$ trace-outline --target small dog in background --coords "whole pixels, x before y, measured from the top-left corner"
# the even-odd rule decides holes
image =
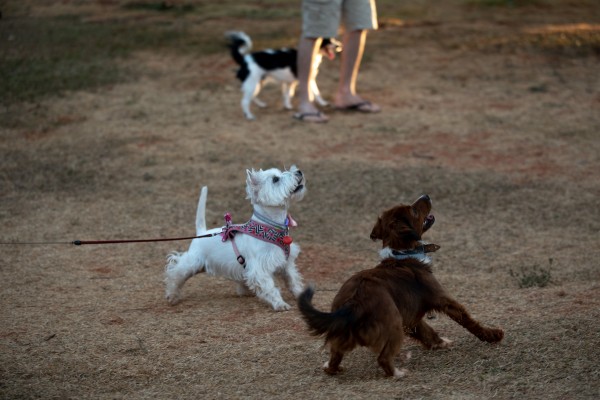
[[[285,172],[275,168],[262,171],[247,170],[246,191],[254,209],[253,215],[247,223],[239,225],[232,225],[226,213],[226,226],[207,230],[205,214],[207,195],[207,187],[202,188],[197,210],[196,223],[196,234],[213,236],[193,239],[187,252],[169,254],[165,272],[166,298],[172,306],[181,300],[181,289],[185,282],[194,275],[203,272],[213,275],[225,277],[236,282],[238,295],[254,294],[269,304],[276,310],[289,310],[290,306],[284,301],[279,290],[275,284],[274,277],[277,273],[282,276],[287,287],[297,298],[303,289],[302,278],[295,265],[295,261],[300,251],[299,246],[292,241],[287,230],[296,223],[288,213],[290,205],[303,199],[306,192],[306,183],[304,175],[295,165]]]
[[[260,107],[266,107],[266,104],[257,98],[264,80],[270,78],[281,83],[284,107],[288,110],[292,109],[291,99],[294,95],[297,84],[297,50],[286,48],[275,50],[270,49],[254,52],[250,52],[252,48],[252,41],[248,35],[240,31],[232,31],[225,34],[228,39],[232,57],[240,67],[237,72],[237,78],[242,82],[241,89],[243,93],[241,102],[241,106],[245,116],[249,120],[254,120],[255,117],[250,110],[250,105],[252,101]],[[341,43],[334,38],[325,38],[322,42],[319,53],[314,61],[315,78],[324,55],[332,61],[336,53],[342,50]],[[321,96],[315,80],[310,82],[310,88],[317,102],[324,107],[329,104]]]
[[[447,348],[452,342],[439,336],[423,318],[431,311],[443,312],[482,341],[493,343],[501,341],[504,333],[501,329],[484,327],[470,316],[464,307],[448,295],[433,275],[430,265],[431,260],[425,253],[436,251],[440,246],[422,243],[422,234],[432,226],[435,220],[430,213],[432,204],[429,196],[424,195],[410,205],[399,205],[383,213],[372,230],[371,240],[383,240],[383,249],[379,252],[382,260],[375,268],[359,272],[343,284],[333,301],[330,313],[318,311],[311,303],[314,292],[310,287],[301,294],[298,300],[299,308],[312,334],[325,336],[325,341],[330,347],[330,358],[323,368],[327,374],[335,374],[341,371],[340,364],[345,354],[358,346],[364,346],[378,354],[378,362],[387,376],[402,377],[406,371],[394,367],[394,359],[400,352],[406,334],[418,341],[427,349]]]

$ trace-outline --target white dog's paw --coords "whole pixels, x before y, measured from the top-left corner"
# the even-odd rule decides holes
[[[165,293],[165,297],[168,302],[170,305],[174,305],[180,302],[181,299],[178,291],[177,286],[172,278],[167,275],[167,277],[165,280],[166,286]]]
[[[177,271],[173,265],[168,265],[165,272],[165,297],[170,305],[174,305],[180,302],[181,298],[180,293],[180,288],[183,283],[178,274]]]
[[[174,305],[178,304],[181,300],[181,298],[179,294],[177,293],[167,293],[166,296],[165,296],[169,304],[173,306]]]
[[[255,97],[253,100],[256,105],[260,108],[266,108],[267,106],[268,105],[264,102]]]
[[[273,309],[276,311],[287,311],[291,309],[291,306],[288,304],[284,302],[282,303],[281,303],[273,305]]]
[[[300,285],[299,285],[292,287],[290,290],[296,299],[298,299],[304,290],[304,287]]]

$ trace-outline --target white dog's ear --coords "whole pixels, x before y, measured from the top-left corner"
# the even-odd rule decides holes
[[[250,170],[246,170],[247,175],[246,184],[247,199],[254,199],[256,195],[257,188],[259,184],[258,180],[256,176],[256,173],[254,169]]]

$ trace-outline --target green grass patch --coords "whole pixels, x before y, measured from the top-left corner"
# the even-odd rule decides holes
[[[270,21],[294,18],[300,21],[300,5],[292,3],[287,0],[271,0],[267,2],[242,2],[235,0],[212,2],[200,2],[196,1],[180,2],[158,1],[145,1],[141,0],[126,3],[121,7],[123,10],[136,11],[146,11],[150,12],[177,15],[191,14],[200,17],[205,20],[211,19],[228,18],[239,18],[255,20],[266,20]]]
[[[467,43],[466,48],[488,52],[504,52],[508,53],[529,52],[537,52],[556,57],[579,58],[600,56],[600,32],[595,25],[582,23],[584,24],[563,24],[549,25],[536,30],[524,31],[504,34],[503,36],[482,36]]]
[[[301,22],[301,10],[300,3],[291,2],[287,0],[253,1],[226,0],[217,2],[200,2],[195,8],[196,13],[207,19],[225,18],[232,19],[263,20],[271,22],[276,21],[292,21],[300,26]]]
[[[193,4],[186,3],[182,4],[177,4],[172,2],[164,1],[147,2],[145,1],[135,1],[133,2],[129,2],[123,5],[123,9],[130,10],[140,10],[162,12],[171,12],[175,13],[180,14],[186,13],[194,11],[195,7]]]
[[[119,79],[119,71],[111,60],[125,54],[122,44],[112,43],[111,37],[118,35],[117,29],[97,24],[81,24],[74,16],[55,19],[23,18],[11,19],[0,24],[0,34],[5,46],[0,47],[0,73],[5,79],[0,80],[0,102],[4,104],[27,100],[30,101],[42,96],[67,90],[74,90],[112,83]]]
[[[497,7],[506,7],[525,6],[540,5],[544,3],[539,0],[469,0],[465,3],[472,6]]]
[[[0,104],[5,106],[25,101],[32,101],[69,91],[88,90],[133,79],[134,74],[124,69],[117,61],[128,57],[135,50],[145,50],[199,54],[209,54],[225,51],[222,33],[211,30],[207,21],[217,21],[222,18],[264,19],[269,21],[293,18],[300,21],[300,7],[284,1],[275,1],[267,3],[227,2],[226,8],[220,3],[193,2],[173,3],[161,1],[132,1],[121,6],[124,18],[91,22],[86,22],[82,16],[39,17],[13,16],[1,20],[0,29]],[[132,12],[139,13],[130,18]],[[155,18],[158,14],[166,17]],[[139,19],[140,11],[144,16]]]
[[[0,125],[13,127],[21,124],[14,111],[24,102],[34,103],[52,96],[60,96],[70,91],[92,90],[136,79],[143,71],[126,68],[124,62],[134,51],[151,51],[168,56],[175,53],[201,55],[226,52],[221,19],[284,21],[292,18],[300,22],[300,7],[281,0],[269,2],[237,2],[225,0],[226,4],[207,2],[181,2],[145,1],[141,0],[122,4],[120,14],[111,19],[89,20],[86,15],[66,15],[50,17],[30,17],[27,10],[19,13],[12,13],[0,21],[0,121]],[[289,46],[297,40],[295,36],[293,42],[286,36],[279,41]],[[253,32],[257,43],[266,32]],[[281,28],[272,28],[281,33]]]
[[[529,268],[522,267],[519,271],[510,270],[510,275],[517,280],[517,282],[520,288],[545,287],[549,285],[552,279],[551,268],[553,261],[550,257],[548,267],[545,268],[535,265]]]
[[[127,57],[135,50],[160,50],[210,53],[223,50],[222,45],[210,39],[205,39],[190,33],[187,25],[175,22],[127,22],[117,21],[95,22],[83,22],[78,16],[65,16],[56,18],[30,18],[22,17],[3,20],[0,26],[0,77],[0,105],[8,105],[23,101],[33,101],[51,95],[59,95],[63,92],[90,89],[121,82],[133,76],[116,62]]]

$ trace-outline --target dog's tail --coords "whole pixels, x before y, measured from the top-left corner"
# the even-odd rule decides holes
[[[249,36],[245,33],[241,31],[228,31],[225,35],[229,42],[228,46],[230,49],[232,57],[238,65],[242,65],[243,63],[244,56],[250,52],[252,48],[252,42]]]
[[[197,209],[196,222],[196,232],[198,236],[206,232],[206,220],[205,213],[206,209],[207,191],[208,190],[205,185],[201,190],[199,201]]]
[[[331,313],[322,312],[314,308],[312,304],[312,298],[314,294],[314,289],[310,286],[302,292],[298,298],[298,305],[300,312],[308,326],[310,333],[316,336],[324,335],[327,343],[330,339],[342,340],[345,341],[350,339],[353,331],[352,327],[356,321],[356,316],[350,307],[343,307]]]

